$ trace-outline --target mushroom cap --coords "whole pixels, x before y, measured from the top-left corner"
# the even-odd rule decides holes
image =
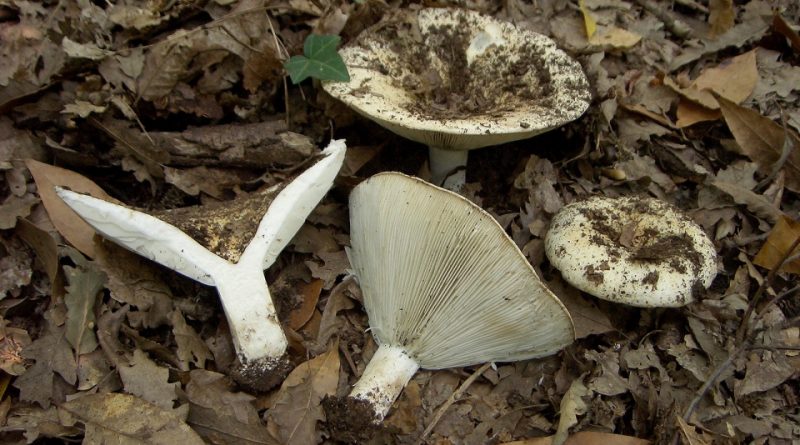
[[[323,88],[330,94],[368,118],[406,138],[432,146],[453,150],[468,150],[532,137],[576,119],[587,109],[591,96],[586,78],[579,64],[558,48],[548,37],[472,11],[452,8],[429,8],[416,11],[406,11],[388,18],[363,32],[351,45],[340,50],[351,77],[349,82],[323,82]]]
[[[434,369],[465,366],[491,361],[513,361],[548,355],[556,352],[574,340],[574,328],[569,314],[561,302],[541,281],[525,257],[496,221],[486,212],[460,195],[399,173],[381,173],[359,184],[350,195],[351,248],[348,253],[356,276],[361,287],[372,332],[378,343],[400,347],[423,368]]]
[[[606,300],[642,307],[676,307],[685,305],[694,300],[697,293],[709,287],[717,272],[715,247],[701,228],[684,214],[672,206],[657,199],[638,197],[612,198],[597,196],[564,207],[554,217],[545,240],[545,252],[551,263],[559,270],[566,281],[585,292]]]

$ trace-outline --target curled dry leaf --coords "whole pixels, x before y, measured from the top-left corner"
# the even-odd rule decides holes
[[[740,106],[722,97],[717,97],[721,110],[729,129],[734,136],[743,153],[757,163],[762,174],[771,175],[776,167],[786,169],[786,188],[796,192],[800,192],[800,152],[797,148],[800,144],[796,135],[754,110]],[[792,147],[784,147],[787,142],[794,148],[784,157],[784,151]],[[780,160],[784,163],[776,165]]]
[[[782,258],[800,236],[800,222],[792,219],[782,214],[771,231],[766,241],[761,248],[752,262],[757,265],[765,268],[771,270],[778,266]],[[800,257],[783,264],[783,270],[790,273],[800,274]],[[792,258],[800,253],[800,248],[796,248],[789,257]]]

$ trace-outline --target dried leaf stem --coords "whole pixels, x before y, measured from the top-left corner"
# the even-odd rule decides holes
[[[472,373],[450,396],[439,408],[431,421],[419,437],[415,443],[415,445],[421,445],[426,437],[429,435],[441,419],[449,407],[459,399],[464,392],[471,386],[471,384],[491,366],[492,362],[487,362]]]

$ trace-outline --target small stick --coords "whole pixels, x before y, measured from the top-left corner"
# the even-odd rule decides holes
[[[492,362],[487,362],[475,371],[461,384],[439,408],[431,421],[419,437],[415,443],[415,445],[421,445],[426,437],[429,435],[441,419],[447,410],[471,385],[471,384],[491,366]]]

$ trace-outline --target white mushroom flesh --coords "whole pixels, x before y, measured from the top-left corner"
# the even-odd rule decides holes
[[[374,408],[377,422],[382,420],[399,394],[419,368],[419,364],[413,359],[400,347],[389,345],[381,345],[373,356],[359,379],[350,392],[350,397],[366,401]]]

